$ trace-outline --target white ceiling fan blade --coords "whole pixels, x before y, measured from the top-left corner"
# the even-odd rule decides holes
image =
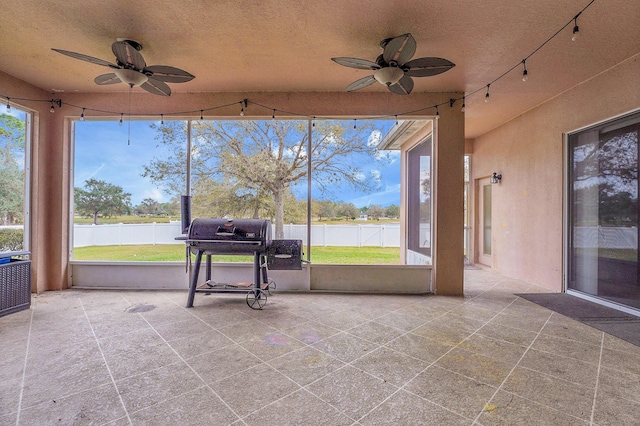
[[[113,84],[120,83],[123,81],[114,73],[106,73],[108,74],[104,74],[97,76],[94,80],[94,82],[99,85],[108,85]]]
[[[153,94],[164,96],[170,96],[171,90],[169,86],[165,83],[150,76],[147,81],[139,86],[149,92]]]
[[[155,65],[153,66],[149,66],[144,69],[144,72],[151,72],[154,79],[159,80],[164,82],[175,83],[180,83],[187,82],[196,77],[181,69],[169,66],[161,65]]]
[[[389,90],[395,94],[406,95],[410,94],[414,87],[414,83],[411,77],[406,75],[400,79],[396,84],[388,86]]]
[[[368,60],[356,58],[344,57],[336,57],[330,59],[341,65],[353,68],[359,69],[372,70],[377,70],[381,66],[374,62]]]
[[[365,77],[364,77],[355,81],[348,86],[346,90],[348,92],[358,90],[371,85],[372,84],[376,82],[376,80],[373,75]]]
[[[133,66],[136,70],[141,70],[146,67],[146,62],[142,56],[135,47],[128,43],[124,41],[117,41],[112,44],[112,50],[114,54],[118,60],[118,62],[124,65],[129,65]]]
[[[64,50],[52,48],[52,50],[67,56],[99,65],[116,69],[118,68],[118,66],[107,61],[97,58],[83,54]]]
[[[384,47],[383,58],[386,63],[396,62],[400,66],[406,63],[415,53],[417,45],[415,40],[411,34],[408,33],[400,36],[395,37],[388,41]]]

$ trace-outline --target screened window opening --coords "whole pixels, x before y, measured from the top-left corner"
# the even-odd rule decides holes
[[[191,217],[264,219],[271,221],[274,239],[302,239],[305,254],[313,263],[399,264],[400,178],[399,152],[379,151],[377,144],[394,124],[391,120],[271,120],[168,120],[158,121],[132,120],[121,125],[115,120],[88,120],[74,122],[74,260],[131,261],[179,261],[184,259],[184,246],[174,238],[180,235],[180,196],[191,195]],[[229,256],[218,261],[251,261],[240,256]]]
[[[408,242],[407,247],[410,252],[408,258],[410,263],[421,264],[432,264],[431,227],[432,200],[431,196],[432,180],[432,136],[429,137],[408,151],[407,160],[407,212]]]
[[[0,254],[18,253],[29,250],[29,193],[30,171],[30,131],[31,114],[12,105],[7,111],[0,114]]]

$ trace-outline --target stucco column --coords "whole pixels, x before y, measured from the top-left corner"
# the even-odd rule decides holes
[[[436,135],[434,147],[434,175],[433,179],[434,203],[433,222],[434,230],[432,247],[434,255],[433,264],[433,280],[435,293],[439,295],[463,295],[464,243],[464,152],[465,143],[464,134],[464,115],[458,107],[442,108],[436,127]]]

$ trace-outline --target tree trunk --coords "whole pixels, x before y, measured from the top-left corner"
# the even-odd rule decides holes
[[[98,224],[98,212],[96,212],[98,211],[94,212],[93,217],[93,224],[96,225]]]
[[[274,192],[275,216],[275,239],[283,239],[284,237],[284,188],[280,188]]]

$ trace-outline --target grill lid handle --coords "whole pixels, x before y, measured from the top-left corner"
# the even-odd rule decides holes
[[[216,235],[221,236],[231,236],[235,235],[236,231],[236,227],[230,222],[229,222],[223,226],[218,226],[217,230]]]

